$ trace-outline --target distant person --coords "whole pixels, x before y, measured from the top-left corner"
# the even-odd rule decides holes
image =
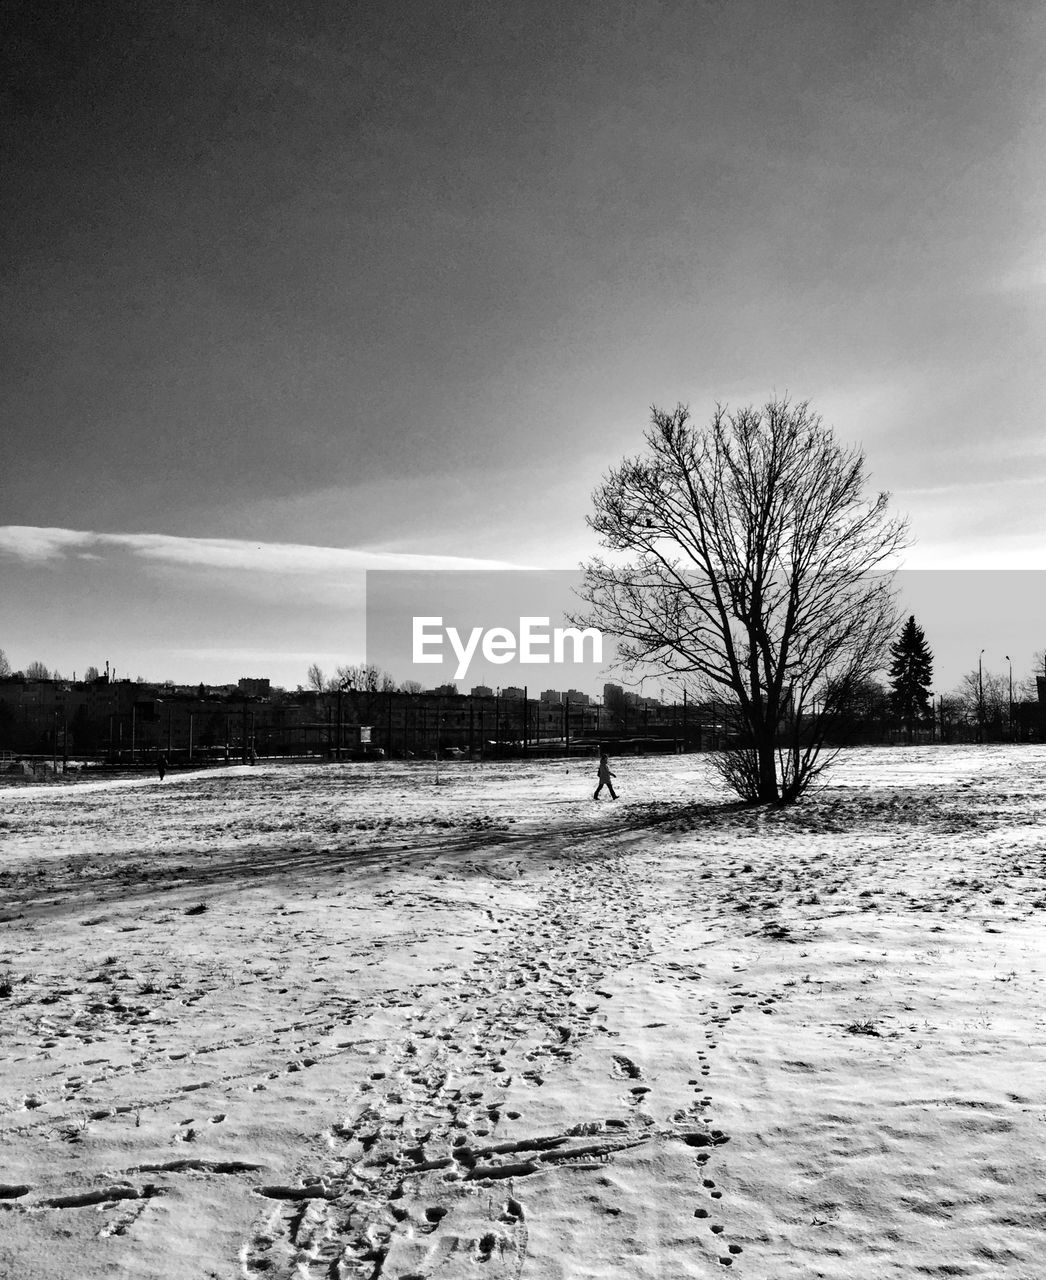
[[[611,780],[615,775],[610,771],[606,752],[602,752],[599,759],[598,774],[599,783],[594,794],[594,799],[598,800],[604,785],[608,788],[611,800],[618,798],[612,786]]]
[[[160,781],[164,780],[167,767],[167,760],[165,754],[159,753],[157,760],[157,769]]]

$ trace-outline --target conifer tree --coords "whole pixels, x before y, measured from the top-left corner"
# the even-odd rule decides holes
[[[893,709],[910,744],[915,725],[930,716],[930,690],[933,668],[933,654],[926,643],[924,632],[911,615],[905,624],[898,639],[890,648],[891,662],[889,673]]]

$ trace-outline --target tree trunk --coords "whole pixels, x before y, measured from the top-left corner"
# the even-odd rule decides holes
[[[772,739],[756,742],[759,773],[758,798],[761,803],[776,804],[780,798],[777,774],[775,749]]]

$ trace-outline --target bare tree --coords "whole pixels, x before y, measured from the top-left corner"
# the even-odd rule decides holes
[[[396,691],[396,682],[392,676],[374,664],[352,664],[338,667],[336,671],[335,687],[340,684],[344,688],[349,688],[368,693]]]
[[[798,798],[827,761],[820,759],[826,724],[855,683],[880,668],[897,623],[891,574],[883,567],[906,543],[906,523],[888,514],[888,494],[867,498],[863,453],[840,445],[807,405],[774,399],[761,411],[750,406],[732,414],[718,406],[709,428],[698,431],[683,405],[670,414],[654,408],[645,453],[611,470],[593,496],[595,511],[589,522],[607,549],[637,559],[593,560],[584,566],[585,621],[618,638],[622,663],[649,666],[685,676],[700,695],[727,707],[733,718],[733,747],[718,758],[725,781],[746,800],[786,804]]]
[[[954,695],[962,710],[962,716],[967,724],[976,727],[979,737],[998,738],[1002,736],[1004,723],[1008,726],[1009,717],[1008,702],[1008,676],[975,667],[963,676],[960,686]]]
[[[1035,701],[1038,696],[1038,687],[1037,680],[1046,676],[1046,650],[1040,650],[1035,651],[1032,657],[1032,670],[1015,688],[1015,698]]]
[[[0,649],[0,678],[4,678],[9,677],[12,673],[12,669],[5,653],[3,649]]]
[[[421,683],[416,680],[409,679],[402,682],[399,687],[400,691],[407,694],[418,694],[422,692],[423,687]]]
[[[318,692],[354,691],[361,693],[384,693],[396,691],[397,685],[393,677],[374,664],[355,664],[339,665],[332,676],[327,676],[317,663],[313,663],[308,669],[308,687]]]
[[[52,678],[50,669],[43,663],[35,659],[27,665],[24,671],[25,678],[29,680],[48,680]]]
[[[98,667],[90,664],[84,672],[84,683],[92,683],[96,681],[100,678],[100,673]]]
[[[890,693],[884,684],[871,677],[859,677],[853,681],[834,703],[835,709],[830,721],[825,726],[825,742],[841,746],[857,743],[880,742],[888,737],[894,722]]]
[[[956,728],[966,722],[966,710],[962,698],[955,694],[940,694],[938,701],[938,710],[941,740],[945,742],[952,741]]]

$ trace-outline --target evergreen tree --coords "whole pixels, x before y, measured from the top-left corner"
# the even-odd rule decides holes
[[[923,630],[917,625],[913,614],[906,622],[897,641],[890,647],[891,659],[889,674],[893,710],[905,731],[907,741],[911,742],[914,725],[931,714],[929,690],[932,682],[933,653],[927,646]]]

